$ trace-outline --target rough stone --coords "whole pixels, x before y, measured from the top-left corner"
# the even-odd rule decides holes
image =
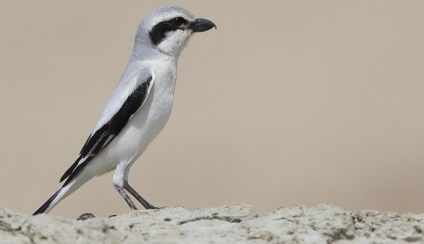
[[[189,210],[181,207],[152,210],[131,211],[125,214],[107,218],[84,218],[84,221],[61,218],[50,215],[41,215],[33,216],[15,213],[4,208],[0,208],[0,243],[153,243],[420,243],[424,242],[424,215],[418,214],[400,214],[392,212],[380,212],[372,210],[358,211],[350,211],[328,204],[323,204],[312,207],[298,206],[290,208],[281,208],[266,214],[259,216],[250,205],[239,204],[239,205]]]

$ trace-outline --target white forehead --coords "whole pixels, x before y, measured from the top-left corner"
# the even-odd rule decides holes
[[[194,21],[195,19],[193,15],[190,12],[183,8],[175,6],[170,6],[172,7],[166,7],[155,10],[145,16],[140,24],[144,27],[144,29],[150,30],[157,24],[163,21],[178,17],[183,17],[188,20],[190,21]]]

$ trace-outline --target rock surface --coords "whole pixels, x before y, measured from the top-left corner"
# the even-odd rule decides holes
[[[424,243],[424,214],[400,214],[392,212],[381,212],[370,210],[354,212],[327,204],[323,204],[313,207],[298,206],[290,208],[281,208],[260,217],[251,206],[242,204],[232,206],[188,210],[180,207],[176,208],[166,208],[158,210],[134,211],[111,218],[92,218],[82,221],[61,218],[50,215],[31,216],[14,213],[4,208],[0,208],[0,243],[7,243],[415,243]]]

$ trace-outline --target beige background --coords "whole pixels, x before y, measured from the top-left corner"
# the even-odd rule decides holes
[[[152,9],[173,4],[185,7],[195,15],[213,20],[219,28],[194,36],[181,57],[174,109],[168,125],[131,170],[130,183],[151,203],[160,206],[184,206],[190,208],[224,205],[244,202],[254,205],[260,213],[279,207],[300,204],[311,205],[328,202],[350,209],[371,209],[416,212],[424,212],[424,112],[424,1],[418,1],[217,1],[127,1],[123,3],[115,1],[4,1],[0,3],[0,119],[1,136],[0,205],[19,212],[32,213],[59,187],[58,179],[74,160],[94,125],[127,62],[132,46],[136,27],[143,16]],[[88,211],[100,216],[123,213],[130,210],[113,187],[111,173],[91,181],[58,205],[51,213],[71,217]]]

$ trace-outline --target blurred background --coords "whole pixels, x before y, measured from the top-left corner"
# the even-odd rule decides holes
[[[144,15],[154,9],[169,5],[178,5],[188,9],[196,16],[211,19],[217,24],[218,29],[195,35],[181,56],[174,107],[168,125],[130,170],[130,184],[150,202],[158,206],[210,207],[240,203],[252,204],[259,213],[300,204],[310,206],[325,202],[354,210],[368,209],[420,213],[424,211],[424,44],[424,1],[246,1],[242,3],[234,1],[78,1],[66,2],[50,1],[0,1],[0,120],[1,136],[0,205],[18,212],[32,214],[60,186],[58,180],[73,162],[91,131],[126,65],[132,48],[136,28]],[[115,190],[110,173],[90,181],[54,208],[51,214],[75,218],[86,211],[102,217],[126,212],[130,209]]]

